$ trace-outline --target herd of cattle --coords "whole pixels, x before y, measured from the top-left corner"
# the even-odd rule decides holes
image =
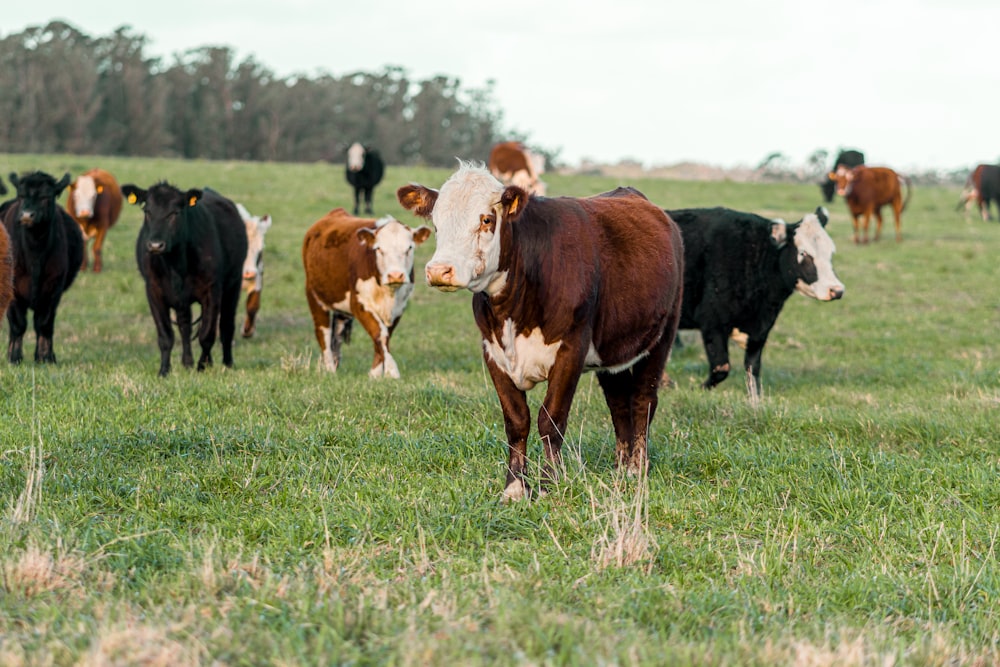
[[[668,379],[664,368],[679,329],[700,329],[709,365],[705,389],[721,383],[730,373],[728,340],[737,331],[746,337],[744,365],[750,398],[760,397],[761,352],[787,298],[795,291],[823,302],[842,298],[845,289],[833,269],[834,243],[826,231],[829,213],[821,207],[792,224],[726,208],[664,210],[631,187],[583,198],[544,197],[544,162],[514,141],[496,146],[487,165],[463,161],[439,189],[411,183],[397,189],[401,207],[432,223],[437,246],[425,269],[426,283],[442,291],[470,290],[486,363],[501,404],[509,448],[505,499],[526,496],[527,441],[531,422],[526,392],[542,381],[548,385],[536,422],[546,456],[543,485],[554,478],[571,403],[582,372],[595,371],[613,419],[617,464],[636,473],[647,467],[647,428],[657,408],[657,391]],[[79,271],[87,268],[86,243],[93,238],[93,271],[102,271],[102,241],[126,202],[143,206],[143,220],[134,251],[157,332],[161,377],[170,373],[175,318],[185,367],[193,366],[191,327],[198,323],[199,371],[212,364],[211,349],[219,336],[224,366],[233,366],[232,348],[241,291],[248,291],[243,337],[253,336],[262,287],[264,236],[271,224],[211,188],[182,190],[162,181],[147,188],[119,184],[109,172],[94,168],[72,181],[40,172],[9,176],[17,195],[0,206],[0,312],[6,311],[10,332],[8,361],[20,363],[28,310],[34,311],[35,361],[54,362],[53,335],[57,306]],[[374,343],[371,377],[400,377],[390,350],[390,340],[413,290],[415,248],[432,236],[432,226],[409,227],[391,216],[358,218],[361,195],[371,215],[371,195],[385,170],[376,152],[356,144],[349,151],[346,178],[355,188],[355,211],[335,208],[307,229],[302,248],[306,295],[324,368],[336,372],[354,320],[358,320]],[[881,206],[894,208],[897,241],[901,239],[900,215],[909,197],[909,181],[887,168],[864,166],[863,155],[839,156],[829,182],[844,196],[854,220],[854,242],[867,242],[869,216],[877,215],[876,241],[881,230]],[[990,199],[1000,200],[1000,167],[975,172],[967,189],[987,216]],[[192,303],[200,304],[200,322],[192,320]],[[66,208],[57,200],[68,189]]]

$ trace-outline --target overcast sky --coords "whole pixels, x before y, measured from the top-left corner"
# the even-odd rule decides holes
[[[627,157],[652,167],[688,160],[723,166],[755,165],[775,150],[802,164],[816,149],[860,148],[870,163],[902,168],[958,168],[1000,160],[1000,79],[997,70],[1000,1],[988,0],[703,1],[631,0],[591,3],[578,0],[506,0],[494,3],[442,0],[224,0],[137,2],[94,0],[18,1],[5,3],[0,33],[5,36],[59,17],[91,36],[106,36],[124,24],[150,39],[147,55],[165,57],[200,46],[229,46],[240,61],[250,56],[279,75],[380,71],[389,64],[403,67],[413,81],[441,74],[459,78],[463,88],[482,88],[491,79],[505,128],[526,133],[530,143],[561,151],[561,159],[573,164],[585,158],[611,163]]]

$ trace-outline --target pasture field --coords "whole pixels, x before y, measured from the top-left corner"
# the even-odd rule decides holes
[[[176,348],[171,376],[159,379],[155,332],[133,256],[141,209],[127,206],[104,246],[104,274],[81,273],[59,308],[54,341],[57,366],[35,366],[33,331],[25,339],[25,364],[0,368],[0,664],[9,665],[793,665],[963,665],[1000,663],[1000,461],[999,224],[966,219],[954,211],[958,188],[917,188],[903,221],[904,239],[854,247],[844,201],[829,205],[844,300],[822,304],[792,294],[763,353],[763,402],[751,406],[739,371],[711,393],[698,388],[708,371],[698,335],[687,331],[668,368],[678,387],[663,390],[650,441],[651,470],[645,479],[624,478],[613,469],[613,432],[595,377],[584,376],[570,417],[564,477],[549,496],[529,502],[501,504],[506,447],[499,404],[484,368],[468,292],[438,294],[419,279],[435,238],[418,248],[418,286],[392,342],[403,380],[370,381],[371,344],[358,326],[337,375],[322,373],[303,288],[300,248],[306,227],[332,207],[350,205],[342,165],[225,163],[64,156],[0,155],[1,174],[39,168],[58,176],[100,166],[144,188],[163,178],[182,188],[211,186],[275,222],[267,238],[263,300],[256,337],[235,343],[235,369],[183,370]],[[665,208],[720,205],[796,220],[821,202],[816,185],[641,180],[629,182]],[[451,170],[390,167],[375,199],[376,212],[420,224],[395,202],[395,188],[412,180],[438,188]],[[547,174],[550,194],[589,195],[620,185],[615,179]],[[535,432],[530,451],[537,472],[542,451]],[[733,344],[733,364],[741,369],[742,352]],[[536,412],[544,389],[530,394]]]

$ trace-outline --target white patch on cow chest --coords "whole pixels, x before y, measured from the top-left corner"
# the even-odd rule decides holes
[[[388,287],[382,285],[373,277],[365,280],[357,280],[355,287],[358,303],[378,320],[384,329],[400,317],[405,307],[413,287],[411,283],[400,286],[395,292]]]
[[[517,326],[510,318],[504,322],[499,341],[494,337],[483,341],[484,348],[489,357],[503,372],[509,376],[517,388],[523,391],[531,390],[538,382],[547,380],[549,372],[555,361],[557,352],[561,345],[561,340],[550,344],[545,344],[543,334],[539,328],[532,329],[527,335],[516,334]]]

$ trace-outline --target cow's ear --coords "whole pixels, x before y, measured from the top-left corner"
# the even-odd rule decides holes
[[[413,239],[415,244],[419,245],[426,241],[432,233],[432,229],[427,226],[422,226],[413,230]]]
[[[55,193],[58,197],[64,189],[70,184],[71,178],[70,173],[66,172],[62,178],[55,185]]]
[[[125,198],[128,203],[134,205],[138,203],[145,203],[147,194],[146,190],[140,188],[133,184],[126,184],[121,187],[121,190]]]
[[[376,240],[374,228],[362,227],[357,230],[356,235],[361,243],[369,247],[374,247]]]
[[[770,234],[772,242],[779,249],[786,245],[788,237],[787,223],[783,220],[778,219],[771,222]]]
[[[829,212],[824,206],[820,206],[815,209],[815,214],[819,221],[821,226],[825,228],[829,220]]]
[[[410,184],[400,187],[397,191],[397,199],[404,209],[408,210],[419,217],[426,219],[431,217],[438,195],[438,191],[416,184]]]
[[[500,202],[503,212],[503,219],[506,221],[514,221],[521,215],[528,202],[528,196],[527,192],[518,186],[511,185],[506,187],[501,196]]]
[[[831,180],[837,180],[838,176],[837,172],[832,171],[828,173],[828,178]]]
[[[268,213],[259,219],[258,224],[258,230],[260,234],[264,234],[268,230],[270,229],[272,222],[271,216]]]
[[[20,181],[17,174],[15,172],[11,172],[8,177],[12,185],[17,189]]]
[[[189,189],[185,194],[185,199],[189,207],[194,207],[202,196],[204,192],[200,189]]]

